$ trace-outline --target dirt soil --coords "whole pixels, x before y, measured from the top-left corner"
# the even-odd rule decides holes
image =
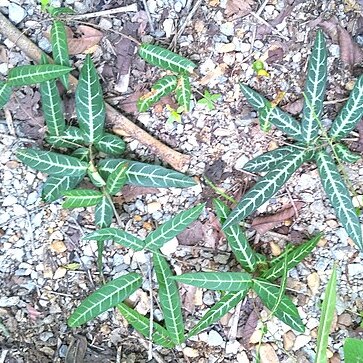
[[[240,90],[239,83],[246,83],[271,100],[286,91],[280,105],[295,116],[300,113],[308,58],[317,29],[324,29],[328,48],[328,83],[323,123],[329,125],[341,107],[357,77],[362,74],[363,44],[363,2],[356,0],[335,1],[253,0],[159,0],[137,1],[91,0],[82,1],[67,0],[64,4],[75,9],[77,14],[96,14],[67,20],[68,25],[91,54],[100,75],[106,100],[157,139],[192,158],[186,173],[196,178],[198,186],[187,189],[125,189],[118,208],[124,226],[129,232],[142,237],[176,213],[201,201],[207,201],[207,209],[199,220],[165,250],[176,272],[207,269],[234,270],[237,264],[216,225],[210,201],[217,193],[206,184],[206,178],[238,200],[256,180],[256,176],[243,171],[243,166],[250,158],[289,142],[278,129],[261,132],[256,113],[247,103]],[[92,209],[63,210],[60,201],[50,204],[41,201],[40,193],[44,175],[24,166],[15,157],[17,147],[43,145],[44,127],[38,89],[27,87],[15,91],[0,120],[0,350],[0,362],[15,363],[80,362],[148,362],[148,346],[115,311],[108,311],[81,328],[69,329],[66,323],[71,311],[101,283],[96,264],[96,243],[81,240],[83,235],[95,229]],[[296,304],[306,327],[304,334],[298,335],[275,318],[267,322],[268,331],[262,339],[261,362],[314,362],[322,295],[335,261],[338,265],[339,281],[337,310],[330,338],[328,355],[330,363],[342,361],[342,348],[345,336],[362,337],[361,316],[363,309],[363,254],[358,252],[339,223],[323,191],[315,165],[304,164],[279,193],[248,219],[248,227],[257,215],[272,214],[301,201],[298,216],[282,220],[278,225],[261,235],[251,228],[246,229],[250,242],[257,251],[269,255],[279,255],[288,242],[297,244],[320,231],[324,232],[324,237],[311,255],[288,274],[288,293]],[[261,336],[261,317],[269,316],[257,299],[251,294],[221,321],[174,350],[154,348],[164,362],[253,362]],[[167,98],[144,114],[136,113],[136,99],[166,72],[147,64],[135,54],[135,44],[125,34],[140,41],[151,41],[175,51],[197,63],[198,67],[193,80],[193,109],[179,122],[167,122],[170,113],[164,104],[175,105],[175,100]],[[34,0],[0,0],[0,11],[44,51],[52,52],[47,36],[51,20]],[[131,271],[147,271],[147,258],[110,243],[106,247],[103,261],[105,278],[110,279]],[[181,289],[187,330],[220,298],[219,293],[186,287]],[[9,67],[32,63],[17,46],[3,37],[0,46],[0,72],[5,79]],[[157,164],[163,163],[138,141],[126,136],[128,157]],[[363,169],[361,161],[344,166],[357,195],[363,195]],[[150,311],[147,283],[132,298],[137,310],[146,314]],[[363,125],[361,123],[346,140],[353,150],[363,152]],[[212,111],[197,102],[205,91],[221,95]],[[75,109],[71,94],[63,94],[68,119],[72,120]],[[257,76],[251,65],[258,59],[263,60],[269,76]],[[72,58],[75,69],[82,64],[86,52],[77,50]],[[101,16],[98,12],[129,6],[126,12],[109,13]],[[91,35],[89,29],[80,34],[81,26],[93,27],[98,33]],[[89,44],[91,36],[99,38],[94,45]],[[162,316],[156,306],[155,321]]]

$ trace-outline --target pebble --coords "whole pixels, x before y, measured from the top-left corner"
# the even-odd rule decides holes
[[[293,55],[292,60],[294,63],[298,63],[300,62],[302,57],[301,54],[302,53],[297,53]]]
[[[311,340],[311,336],[302,334],[297,336],[294,345],[293,350],[299,350],[301,348],[306,346]]]
[[[151,214],[155,212],[160,210],[161,208],[161,204],[158,202],[152,202],[148,204],[147,205],[147,211],[150,215]]]
[[[185,347],[183,350],[183,354],[188,357],[191,358],[195,358],[199,356],[199,354],[198,350],[190,347]]]
[[[41,339],[44,343],[45,342],[51,338],[52,336],[53,338],[53,333],[51,332],[44,332],[39,335],[40,341]]]
[[[226,354],[237,354],[238,351],[241,345],[237,340],[233,340],[235,341],[229,341],[226,343],[226,347],[225,350]]]
[[[0,214],[0,225],[2,225],[8,222],[10,219],[11,218],[9,213],[5,212],[2,211]]]
[[[39,40],[38,44],[40,48],[46,52],[51,52],[52,48],[51,44],[47,38],[43,37]]]
[[[352,322],[352,317],[347,313],[342,313],[338,318],[338,324],[340,324],[344,326],[349,327],[351,326],[353,321]]]
[[[234,43],[216,43],[215,48],[218,53],[226,53],[235,51],[236,47]]]
[[[169,18],[168,18],[164,20],[163,25],[163,30],[164,28],[166,38],[169,38],[174,32],[174,20]]]
[[[291,331],[289,331],[283,335],[283,344],[284,348],[286,351],[290,351],[293,348],[296,338],[295,334]]]
[[[62,278],[66,275],[67,271],[67,269],[63,267],[58,267],[53,276],[53,279],[58,279]]]
[[[250,363],[250,361],[246,353],[244,352],[240,352],[242,353],[238,353],[236,357],[237,361],[237,363]]]
[[[350,277],[353,277],[358,275],[362,275],[363,273],[363,264],[359,263],[348,264],[348,273]]]
[[[260,362],[263,363],[279,363],[279,360],[275,350],[271,344],[262,344],[260,348]]]
[[[234,26],[233,22],[226,22],[222,24],[221,23],[220,29],[221,33],[227,36],[231,36],[234,35]]]
[[[208,342],[207,340],[208,345],[213,346],[222,346],[224,345],[224,341],[222,337],[219,333],[214,330],[211,330],[208,335]]]
[[[99,27],[105,30],[108,30],[112,28],[113,26],[112,21],[109,21],[111,20],[105,18],[101,18],[101,19],[98,25],[99,25]]]
[[[215,302],[214,296],[214,292],[210,291],[206,291],[203,295],[203,303],[206,305],[210,306],[214,304]]]
[[[0,307],[9,307],[17,305],[20,301],[20,298],[18,296],[8,297],[2,296],[4,297],[0,297]]]
[[[179,244],[178,240],[175,236],[174,238],[164,244],[160,249],[161,253],[167,256],[169,256],[176,252],[177,249]]]
[[[314,272],[307,277],[307,282],[310,289],[313,295],[315,295],[318,293],[320,285],[320,278],[318,274],[319,273]]]
[[[19,199],[12,195],[7,195],[4,199],[2,205],[4,206],[2,207],[7,207],[12,206],[17,203],[18,200]]]
[[[13,23],[17,24],[21,22],[26,16],[27,14],[25,10],[20,6],[14,3],[10,3],[8,8],[9,12],[9,18]]]

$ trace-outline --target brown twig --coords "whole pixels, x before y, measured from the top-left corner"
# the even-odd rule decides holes
[[[158,140],[136,125],[126,117],[121,114],[114,108],[110,105],[106,103],[106,108],[108,123],[108,125],[112,126],[114,133],[124,136],[127,135],[135,139],[150,149],[150,151],[158,156],[165,162],[169,164],[175,169],[181,171],[185,171],[190,161],[190,157],[182,154],[172,149]],[[38,63],[40,62],[41,55],[43,52],[30,40],[23,34],[0,12],[0,33],[18,46],[29,58]],[[70,78],[71,87],[73,92],[78,81],[76,78],[71,75]]]

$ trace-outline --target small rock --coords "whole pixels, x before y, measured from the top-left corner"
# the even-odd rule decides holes
[[[8,8],[9,12],[9,18],[13,23],[17,24],[19,23],[25,18],[27,14],[25,10],[21,7],[18,5],[14,3],[10,3]]]
[[[240,43],[239,46],[239,51],[243,53],[249,52],[251,48],[250,44],[248,43]]]
[[[63,267],[58,267],[53,276],[53,279],[58,279],[62,278],[66,275],[67,271],[67,269]]]
[[[320,278],[318,274],[319,273],[314,272],[307,277],[307,283],[313,295],[315,295],[318,293],[320,285]]]
[[[233,340],[235,341],[229,341],[226,343],[226,347],[225,350],[226,354],[237,354],[238,351],[241,345],[237,340]]]
[[[63,241],[59,240],[55,240],[55,241],[51,243],[50,247],[54,252],[58,253],[62,253],[66,251],[67,249],[67,248]]]
[[[212,291],[206,291],[203,296],[203,303],[206,305],[210,306],[214,304],[215,303],[214,294]]]
[[[240,352],[242,353],[238,353],[236,359],[237,357],[237,363],[250,363],[250,361],[246,353],[244,352]]]
[[[17,296],[8,297],[2,296],[4,297],[0,297],[0,307],[9,307],[17,305],[20,301],[20,298]]]
[[[195,358],[199,356],[199,354],[198,350],[190,347],[185,347],[183,350],[183,354],[188,357],[191,358]]]
[[[352,325],[352,319],[350,315],[351,314],[346,313],[342,313],[338,318],[338,324],[340,324],[344,326],[348,327]]]
[[[150,215],[151,214],[155,212],[160,210],[161,209],[161,205],[160,203],[155,201],[156,202],[152,202],[148,204],[147,205],[147,211]]]
[[[35,203],[37,201],[38,197],[38,192],[36,191],[31,192],[28,196],[27,201],[27,205],[31,205]]]
[[[11,195],[7,195],[4,199],[2,204],[4,208],[5,207],[11,206],[15,204],[16,204],[18,200],[15,196]]]
[[[293,348],[296,337],[294,333],[292,331],[288,331],[287,333],[283,335],[283,344],[284,348],[286,351],[290,351]]]
[[[226,22],[222,24],[221,23],[220,29],[221,33],[227,36],[231,36],[234,35],[234,26],[233,22]]]
[[[169,38],[174,32],[174,23],[173,19],[168,18],[164,20],[163,25],[163,30],[164,28],[166,38]]]
[[[15,216],[22,216],[27,214],[27,213],[26,209],[22,206],[18,204],[14,204],[13,207],[13,212]]]
[[[10,218],[10,214],[6,212],[3,212],[3,210],[0,214],[0,225],[6,224],[9,220]]]
[[[296,337],[295,343],[293,348],[295,351],[298,350],[303,347],[307,345],[311,340],[311,336],[306,335],[302,334]]]
[[[259,41],[261,40],[256,40],[254,43],[254,47],[258,49],[264,48],[262,47],[264,46],[263,42]]]
[[[294,63],[299,63],[301,60],[301,53],[295,53],[297,54],[293,55],[292,60]]]
[[[355,263],[353,264],[349,264],[348,267],[348,272],[349,276],[353,277],[354,276],[363,274],[363,264]]]
[[[260,348],[260,362],[263,363],[279,363],[279,360],[274,348],[269,344],[262,344]]]
[[[39,335],[40,341],[41,339],[44,343],[45,342],[51,338],[52,336],[53,338],[53,333],[51,332],[44,332]]]
[[[146,255],[144,251],[135,251],[133,257],[133,262],[136,262],[140,264],[144,264],[148,262],[147,256]]]
[[[276,243],[274,242],[270,242],[270,246],[272,255],[275,256],[279,256],[281,254],[281,250],[280,246]]]
[[[243,155],[241,155],[236,161],[234,167],[235,169],[240,171],[243,170],[244,165],[249,161],[249,158],[247,156]]]
[[[47,38],[43,37],[39,40],[38,44],[40,48],[46,52],[51,52],[52,48],[51,44]]]
[[[108,30],[112,28],[113,26],[112,21],[109,21],[111,20],[105,18],[101,18],[101,19],[98,25],[99,25],[99,27],[105,30]]]
[[[211,330],[208,335],[208,342],[207,340],[208,345],[213,346],[224,346],[224,341],[222,337],[219,333],[214,330]]]
[[[179,244],[178,240],[175,236],[174,238],[163,245],[160,249],[160,250],[164,255],[169,256],[176,252],[177,248]]]
[[[252,344],[257,344],[261,341],[263,334],[262,330],[260,329],[258,329],[254,331],[250,338],[249,343]]]
[[[236,47],[235,44],[231,43],[216,43],[215,47],[217,52],[220,53],[226,53],[230,52],[235,51]]]

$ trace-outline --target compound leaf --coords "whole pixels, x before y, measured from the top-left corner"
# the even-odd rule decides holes
[[[347,136],[350,132],[356,125],[361,119],[363,115],[363,74],[357,80],[348,100],[343,107],[334,121],[329,131],[329,136],[334,139],[339,140]]]
[[[189,112],[190,108],[191,96],[191,88],[189,76],[185,74],[181,74],[178,79],[177,83],[176,94],[176,98],[179,105],[183,107],[184,112]]]
[[[70,64],[69,59],[67,39],[66,31],[63,22],[56,20],[54,20],[50,33],[50,41],[51,41],[54,63],[65,66],[69,66]],[[69,76],[70,75],[66,74],[62,76],[61,75],[60,79],[66,89],[70,88],[69,87]]]
[[[316,160],[323,187],[334,209],[339,220],[345,229],[348,235],[361,250],[363,250],[363,245],[362,228],[354,207],[348,189],[343,180],[331,156],[323,150],[322,150],[317,153]]]
[[[100,139],[96,141],[94,145],[97,150],[104,153],[117,156],[123,153],[125,149],[125,143],[121,138],[116,135],[105,133]]]
[[[147,339],[149,339],[150,335],[150,320],[146,317],[123,303],[117,305],[117,307],[122,316],[125,318],[130,325]],[[152,336],[152,342],[163,347],[168,348],[172,348],[176,345],[172,341],[170,336],[167,330],[163,327],[154,321],[153,321],[152,325],[153,329]]]
[[[303,108],[302,133],[305,142],[309,144],[318,136],[319,130],[319,122],[321,114],[323,110],[323,104],[325,93],[327,77],[327,54],[325,40],[322,30],[318,30],[311,55],[309,61],[307,77],[305,87],[305,91],[304,95],[305,99]]]
[[[85,207],[94,206],[101,202],[103,195],[100,191],[88,189],[76,189],[74,190],[70,190],[63,193],[66,199],[62,204],[63,208],[72,208]]]
[[[345,362],[350,363],[348,362],[355,363],[363,363],[363,340],[361,339],[349,338],[349,337],[345,339],[343,348],[344,352],[344,354]]]
[[[255,269],[257,260],[256,259],[255,254],[249,244],[245,234],[242,229],[239,225],[233,225],[223,230],[226,237],[229,245],[236,259],[241,265],[245,269],[249,272],[253,272]],[[218,218],[222,225],[230,213],[230,209],[222,202],[218,199],[214,199],[213,202]]]
[[[147,111],[150,107],[156,103],[163,97],[169,94],[174,91],[177,85],[177,77],[169,75],[162,78],[155,83],[152,87],[151,91],[145,95],[141,96],[137,102],[137,108],[139,112],[143,112]]]
[[[59,148],[77,148],[81,145],[82,145],[84,141],[85,135],[80,128],[74,126],[70,126],[64,130],[64,132],[58,135],[53,135],[46,137],[46,141],[53,146]]]
[[[87,55],[83,66],[81,70],[78,85],[76,91],[76,110],[79,126],[85,135],[85,140],[90,143],[95,142],[103,136],[105,116],[105,104],[103,98],[102,90],[95,67],[89,55]]]
[[[168,70],[178,73],[182,73],[186,72],[191,74],[196,66],[192,61],[157,45],[147,44],[145,43],[140,46],[138,51],[140,56],[150,64]]]
[[[164,257],[157,253],[153,253],[153,263],[159,287],[158,290],[159,303],[164,317],[165,326],[173,342],[178,345],[184,341],[184,326],[181,306],[181,302],[178,287],[175,281],[171,279],[173,275],[168,263]]]
[[[234,292],[227,292],[217,303],[213,305],[196,325],[192,329],[188,334],[188,337],[191,337],[200,333],[201,331],[210,326],[219,320],[238,304],[246,295],[250,286],[246,285],[246,289],[240,291]]]
[[[205,205],[204,204],[200,204],[192,208],[179,213],[171,219],[166,222],[159,227],[148,235],[145,239],[145,248],[151,251],[156,251],[160,248],[167,242],[175,237],[189,226],[193,222],[199,217]]]
[[[99,161],[99,171],[106,179],[110,173],[113,172],[120,163],[125,162],[129,165],[127,172],[127,184],[130,184],[140,186],[160,188],[169,187],[183,188],[195,186],[196,184],[193,178],[178,172],[166,168],[161,166],[148,164],[124,159],[107,159]]]
[[[329,281],[326,288],[321,310],[321,316],[319,324],[317,342],[317,349],[315,358],[314,363],[324,363],[328,361],[326,352],[328,347],[328,340],[331,327],[333,321],[336,304],[337,284],[337,279],[336,266],[334,265]]]
[[[77,158],[82,161],[89,162],[89,149],[84,147],[82,147],[73,151],[71,155]]]
[[[74,157],[60,154],[52,152],[33,149],[17,149],[17,156],[22,162],[30,167],[40,171],[51,175],[77,177],[84,176],[87,170],[88,164]]]
[[[307,158],[307,154],[305,150],[301,149],[297,149],[296,153],[287,155],[278,165],[277,167],[269,172],[262,178],[246,193],[233,211],[229,215],[223,227],[225,229],[232,225],[237,223],[245,218],[249,215],[278,192],[296,170]]]
[[[124,163],[120,163],[114,171],[108,176],[106,184],[106,190],[110,195],[114,195],[118,193],[121,188],[123,187],[126,182],[127,178],[127,173],[128,165],[125,161]]]
[[[0,81],[0,108],[1,108],[6,105],[10,98],[12,90],[8,83],[3,81]]]
[[[296,247],[288,253],[287,258],[287,270],[290,270],[296,266],[305,258],[310,254],[317,244],[321,238],[321,234],[318,235],[309,240],[302,244]],[[269,281],[273,281],[282,276],[284,268],[284,262],[283,258],[280,258],[279,261],[273,264],[272,267],[262,274],[261,277]]]
[[[302,333],[305,329],[304,325],[299,315],[298,311],[296,307],[289,298],[285,295],[282,296],[281,300],[277,306],[276,304],[278,301],[280,294],[280,289],[278,286],[261,279],[253,279],[253,289],[257,294],[260,298],[264,305],[270,310],[274,309],[274,315],[283,322],[295,330]]]
[[[339,143],[333,145],[336,154],[340,160],[349,163],[354,163],[361,159],[362,158],[360,154],[352,152],[348,147],[343,144]]]
[[[112,222],[113,212],[113,207],[108,197],[107,196],[103,196],[100,202],[96,205],[95,210],[95,221],[96,225],[100,228],[106,228],[110,226]]]
[[[40,65],[30,65],[18,66],[10,70],[8,76],[8,85],[13,87],[29,85],[32,85],[59,78],[59,77],[68,73],[73,69],[67,66],[58,65],[52,64],[42,64]]]
[[[262,154],[249,161],[243,166],[243,170],[253,173],[257,173],[266,172],[277,166],[279,162],[285,158],[288,155],[295,152],[297,148],[293,146],[283,146],[276,149]]]
[[[103,286],[87,297],[68,319],[68,325],[71,327],[77,327],[87,322],[111,308],[116,306],[126,298],[132,294],[135,290],[141,286],[142,282],[142,277],[136,273],[129,273],[107,283]]]
[[[83,176],[76,177],[64,176],[49,176],[43,185],[42,190],[42,199],[49,203],[54,201],[58,199],[63,196],[63,192],[74,188],[83,180]]]
[[[248,290],[251,285],[251,278],[250,274],[241,272],[199,272],[197,273],[187,273],[180,275],[172,277],[181,283],[212,290],[235,291]]]
[[[115,228],[105,228],[98,230],[87,235],[82,239],[87,240],[94,240],[99,241],[112,240],[117,243],[131,249],[135,251],[139,251],[144,249],[145,245],[144,241],[133,235],[123,230]]]

